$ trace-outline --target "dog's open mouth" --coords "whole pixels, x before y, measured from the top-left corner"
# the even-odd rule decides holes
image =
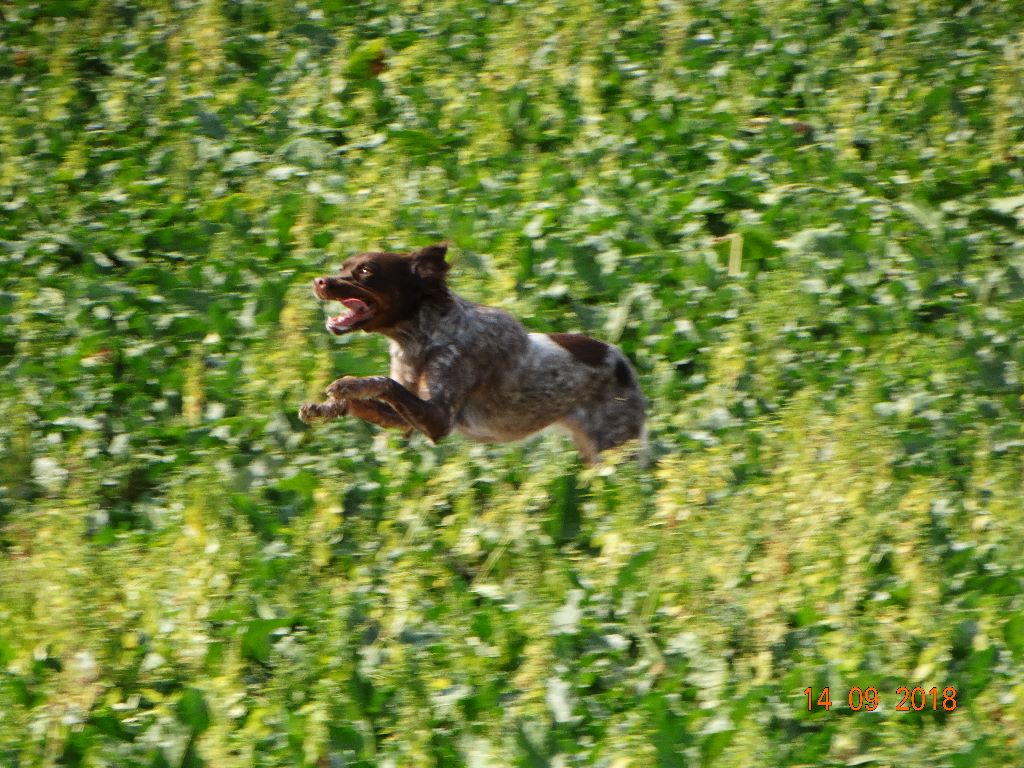
[[[375,310],[373,306],[357,298],[344,298],[336,300],[343,305],[347,311],[345,313],[329,317],[326,323],[327,329],[334,334],[339,335],[349,332],[357,324],[373,317]]]

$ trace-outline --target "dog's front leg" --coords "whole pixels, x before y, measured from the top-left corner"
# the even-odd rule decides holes
[[[332,420],[349,414],[382,427],[402,429],[407,438],[414,428],[387,403],[370,400],[356,400],[332,399],[324,403],[314,403],[304,404],[299,411],[299,419],[307,424]]]
[[[375,401],[379,404],[389,406],[407,425],[420,431],[435,443],[441,439],[451,431],[453,420],[451,411],[440,402],[435,400],[422,400],[393,379],[382,376],[375,377],[344,377],[332,383],[327,392],[332,399],[346,399],[350,408],[357,402]]]
[[[395,428],[404,430],[407,437],[414,428],[398,413],[389,404],[375,400],[359,400],[353,399],[348,401],[348,412],[352,415],[379,426],[386,428]]]

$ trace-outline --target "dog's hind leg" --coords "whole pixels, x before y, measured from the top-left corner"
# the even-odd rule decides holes
[[[634,439],[640,439],[640,456],[642,464],[645,450],[645,401],[638,389],[620,388],[578,404],[561,421],[569,430],[586,463],[591,464],[598,461],[600,453]]]
[[[599,456],[599,449],[590,435],[578,424],[568,419],[562,422],[569,431],[576,446],[581,455],[583,462],[588,466],[597,463]]]

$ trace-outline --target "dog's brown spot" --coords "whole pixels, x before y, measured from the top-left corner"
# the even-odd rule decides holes
[[[564,348],[580,361],[591,366],[598,366],[605,362],[608,351],[608,345],[590,337],[580,334],[553,333],[548,335],[555,342]]]

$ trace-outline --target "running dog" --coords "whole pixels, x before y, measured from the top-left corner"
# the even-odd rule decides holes
[[[630,362],[618,348],[581,334],[531,333],[507,312],[466,301],[451,291],[446,284],[446,244],[437,244],[406,254],[379,252],[360,253],[344,262],[339,274],[315,278],[312,285],[318,299],[338,302],[345,310],[326,321],[327,330],[339,336],[356,330],[381,333],[390,339],[390,376],[342,377],[327,387],[328,401],[303,405],[298,415],[306,424],[351,415],[384,427],[423,432],[434,444],[454,430],[476,441],[499,443],[522,439],[554,423],[567,429],[587,464],[595,462],[602,451],[644,436],[646,402]]]

